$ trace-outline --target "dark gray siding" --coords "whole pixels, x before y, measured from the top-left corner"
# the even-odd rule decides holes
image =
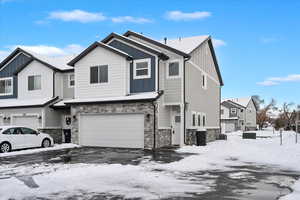
[[[222,103],[222,105],[228,108],[229,108],[229,117],[237,117],[238,115],[237,114],[240,108],[240,107],[234,105],[225,101],[225,102]],[[236,114],[232,114],[231,112],[231,108],[236,108],[237,109],[237,113]]]
[[[127,53],[128,54],[134,58],[132,59],[139,59],[150,58],[151,60],[151,78],[145,79],[136,79],[138,80],[133,79],[133,65],[131,62],[130,69],[130,91],[131,93],[148,92],[155,91],[155,72],[156,74],[155,64],[156,62],[155,57],[140,50],[127,45],[119,41],[114,41],[110,42],[109,45],[122,51]]]
[[[18,84],[17,76],[15,75],[14,74],[15,71],[24,64],[28,62],[31,58],[28,57],[23,54],[20,54],[12,60],[8,65],[4,66],[4,68],[0,69],[0,76],[1,78],[8,77],[13,77],[13,95],[5,96],[0,96],[0,99],[15,98],[17,97],[18,90],[17,92],[18,86],[17,88]]]

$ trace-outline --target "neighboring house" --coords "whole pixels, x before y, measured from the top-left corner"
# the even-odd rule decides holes
[[[66,116],[70,116],[70,108],[65,106],[60,106],[58,102],[64,99],[72,99],[74,96],[74,69],[66,64],[72,57],[57,57],[55,58],[43,56],[18,48],[0,63],[0,125],[10,125],[25,126],[44,131],[50,133],[54,138],[56,142],[62,142],[62,129],[64,128],[70,131],[70,127],[65,126]]]
[[[257,127],[256,115],[257,113],[257,108],[252,97],[249,97],[245,98],[237,98],[227,99],[221,102],[221,123],[222,131],[223,133],[228,132],[232,132],[238,130],[255,130]]]
[[[200,36],[170,40],[165,40],[165,43],[157,41],[138,33],[129,31],[122,35],[112,33],[100,42],[95,42],[71,61],[69,65],[74,66],[75,78],[75,99],[63,102],[71,107],[73,123],[72,130],[72,142],[88,146],[144,148],[148,149],[174,145],[195,144],[197,130],[207,131],[207,140],[211,141],[217,138],[220,131],[220,96],[223,83],[210,36]]]

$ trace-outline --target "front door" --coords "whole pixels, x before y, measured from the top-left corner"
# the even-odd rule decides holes
[[[173,115],[172,124],[172,145],[179,145],[180,143],[180,125],[181,119],[180,115]]]

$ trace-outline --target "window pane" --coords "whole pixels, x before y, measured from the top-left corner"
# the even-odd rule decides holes
[[[37,90],[41,89],[41,75],[37,75],[39,76],[34,76],[34,89]]]
[[[174,63],[169,63],[169,76],[178,76],[179,74],[179,63],[177,62],[172,62]]]
[[[27,128],[21,128],[23,134],[35,134],[35,131],[31,129]]]
[[[91,85],[93,83],[98,83],[99,81],[98,72],[98,68],[96,65],[95,67],[91,67],[90,70],[90,81]]]
[[[70,86],[74,86],[75,84],[75,78],[74,74],[70,74],[72,75],[69,75],[69,79],[70,83],[69,84]]]
[[[192,116],[192,125],[195,126],[196,125],[195,120],[196,122],[196,115],[194,113]]]
[[[148,69],[144,69],[140,70],[137,70],[136,72],[136,76],[148,75]]]
[[[203,124],[202,122],[203,126],[206,126],[206,116],[203,116]]]
[[[28,90],[34,90],[34,76],[29,76],[28,79]]]
[[[0,93],[3,94],[5,93],[5,80],[1,80],[0,83]]]
[[[138,62],[140,63],[136,63],[136,69],[147,69],[148,67],[148,62]]]
[[[198,126],[201,126],[201,117],[202,116],[198,115]]]
[[[5,83],[6,84],[5,87],[5,93],[11,93],[12,89],[12,80],[10,79],[8,80],[6,80]]]
[[[104,83],[108,82],[108,66],[106,65],[102,65],[104,66],[100,66],[100,83]]]

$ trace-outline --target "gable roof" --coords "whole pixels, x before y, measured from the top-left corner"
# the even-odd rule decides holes
[[[132,35],[136,37],[146,41],[153,44],[170,51],[183,56],[183,57],[188,58],[190,57],[190,55],[180,50],[170,46],[162,43],[158,41],[152,39],[141,34],[128,30],[127,32],[123,34],[123,35],[127,37],[131,35]]]
[[[107,37],[102,40],[103,43],[107,43],[114,38],[116,38],[120,40],[124,41],[128,43],[136,46],[137,47],[144,49],[149,52],[155,54],[161,58],[163,60],[168,60],[169,58],[169,57],[159,50],[155,48],[149,46],[137,41],[127,37],[125,37],[121,35],[115,33],[111,33],[111,34],[107,36]]]
[[[24,63],[15,73],[16,74],[23,70],[26,66],[34,60],[35,60],[56,71],[62,71],[60,72],[72,70],[74,69],[72,68],[66,64],[73,56],[69,55],[70,56],[52,57],[50,57],[38,54],[31,51],[25,50],[19,47],[17,47],[13,52],[0,63],[0,69],[2,69],[8,63],[17,55],[20,53],[22,53],[31,58],[28,62]]]
[[[225,101],[230,101],[234,103],[242,106],[246,108],[250,102],[251,101],[253,101],[254,105],[257,111],[257,106],[254,101],[252,97],[244,97],[242,98],[232,98],[224,100]]]
[[[167,45],[174,48],[186,53],[187,54],[189,54],[194,50],[200,45],[204,42],[210,38],[211,37],[207,35],[203,35],[203,36],[183,37],[184,38],[174,39],[170,39],[166,40],[166,45]]]
[[[186,58],[190,58],[190,54],[201,45],[206,41],[207,41],[210,48],[211,53],[218,77],[221,86],[225,85],[224,84],[219,67],[214,49],[212,44],[211,37],[208,35],[196,36],[191,37],[187,37],[179,39],[167,40],[165,45],[163,42],[155,40],[138,33],[129,30],[125,33],[123,35],[127,37],[131,35],[138,38],[150,43],[175,53],[183,56]]]
[[[225,106],[226,108],[227,104],[230,104],[240,108],[247,108],[245,107],[230,100],[223,100],[221,103],[221,105]]]
[[[132,60],[132,56],[131,56],[125,52],[122,51],[116,48],[110,46],[101,42],[96,41],[87,48],[77,56],[74,58],[68,63],[67,64],[71,66],[73,66],[80,60],[88,54],[97,47],[100,47],[110,51],[119,55],[126,58],[128,60]]]

